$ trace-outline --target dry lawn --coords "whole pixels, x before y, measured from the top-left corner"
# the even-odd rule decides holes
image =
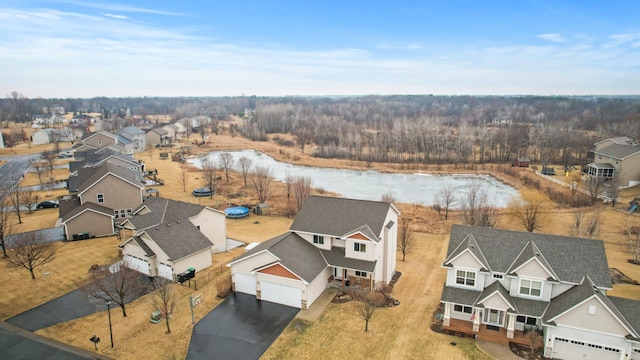
[[[267,359],[294,358],[306,359],[355,358],[489,359],[473,342],[432,332],[429,327],[432,315],[438,305],[446,272],[439,267],[446,253],[448,234],[452,222],[460,222],[459,214],[453,214],[450,220],[445,222],[431,209],[413,205],[398,204],[404,219],[411,219],[416,225],[417,245],[405,262],[398,262],[398,270],[403,273],[393,292],[393,296],[401,301],[401,306],[378,310],[370,323],[370,332],[364,333],[364,321],[355,315],[350,304],[331,304],[318,321],[311,323],[294,320],[263,357]],[[213,255],[214,266],[196,275],[197,290],[177,285],[179,304],[171,320],[172,334],[165,334],[165,323],[153,324],[149,322],[152,295],[148,295],[130,304],[127,318],[123,318],[116,308],[112,313],[115,349],[108,347],[108,327],[106,311],[41,330],[37,333],[92,351],[94,345],[87,339],[94,334],[102,338],[99,353],[118,359],[136,359],[185,358],[192,327],[188,303],[189,295],[204,294],[204,303],[195,309],[195,321],[199,320],[220,302],[216,297],[216,280],[229,274],[226,263],[244,252],[241,248],[226,253]],[[74,289],[78,276],[84,276],[93,263],[104,264],[117,260],[117,241],[114,237],[81,242],[60,243],[58,256],[48,269],[53,275],[30,283],[27,272],[0,268],[0,278],[20,280],[16,282],[4,281],[11,287],[0,303],[2,315],[6,318]],[[136,155],[146,163],[146,169],[159,169],[158,177],[167,183],[163,186],[154,186],[162,197],[197,203],[222,210],[230,205],[257,203],[252,190],[244,187],[240,175],[233,173],[229,182],[224,179],[216,185],[218,194],[211,199],[191,197],[192,189],[203,186],[199,171],[169,160],[159,160],[159,151],[155,150]],[[303,165],[325,166],[386,171],[464,171],[454,166],[423,166],[412,168],[390,164],[369,164],[362,162],[315,159],[308,155],[313,149],[306,149],[304,155],[298,148],[282,148],[271,142],[258,143],[225,135],[211,136],[208,144],[198,149],[200,153],[215,150],[252,148],[264,151],[277,159]],[[254,216],[228,221],[228,236],[245,242],[264,241],[287,230],[292,221],[283,184],[275,184],[270,210],[281,217]],[[640,266],[630,265],[620,244],[622,239],[621,229],[629,222],[640,226],[640,216],[628,216],[623,212],[598,206],[583,211],[599,213],[603,223],[598,237],[604,239],[610,266],[615,267],[633,279],[640,280]],[[572,236],[572,225],[575,210],[554,209],[549,211],[541,232]],[[26,217],[25,225],[32,223],[50,224],[57,216],[57,210],[42,210]],[[611,295],[640,299],[640,286],[615,285]],[[505,210],[498,221],[498,228],[524,230]],[[184,192],[178,176],[184,167],[188,171],[189,179]],[[640,190],[631,190],[623,193],[623,199],[637,195]],[[519,179],[505,179],[516,186]],[[458,346],[449,345],[454,340]]]

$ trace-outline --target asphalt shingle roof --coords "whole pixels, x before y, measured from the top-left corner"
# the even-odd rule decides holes
[[[608,269],[608,264],[603,242],[599,240],[586,239],[544,234],[523,232],[459,225],[453,225],[445,265],[450,259],[452,254],[459,251],[458,247],[472,234],[486,260],[491,271],[505,274],[530,242],[534,242],[547,263],[559,278],[558,280],[575,284],[579,284],[584,276],[589,276],[599,288],[612,288],[612,284]]]
[[[85,203],[76,207],[72,210],[68,212],[63,216],[61,220],[63,223],[68,221],[68,220],[85,211],[90,210],[104,214],[106,216],[113,216],[113,209],[100,205],[90,202]]]
[[[357,259],[349,258],[345,257],[345,249],[338,247],[332,247],[332,250],[320,250],[326,261],[330,265],[334,267],[341,267],[356,270],[371,272],[375,271],[376,261],[369,261]]]
[[[386,216],[391,204],[384,202],[315,196],[310,196],[304,203],[295,220],[289,230],[311,233],[321,234],[340,237],[363,225],[367,225],[377,238],[381,234]]]
[[[93,174],[77,188],[77,192],[82,192],[92,186],[100,179],[104,176],[110,173],[114,174],[138,187],[143,188],[142,180],[141,176],[134,171],[120,166],[116,166],[106,162],[98,167],[94,168]]]
[[[156,197],[149,197],[133,211],[134,214],[143,207],[147,207],[151,212],[143,215],[135,215],[127,219],[134,225],[137,230],[141,230],[161,224],[172,223],[181,220],[185,220],[200,213],[206,207],[198,205],[174,200]]]
[[[213,245],[206,236],[189,221],[183,221],[179,223],[163,224],[156,227],[149,228],[145,231],[168,256],[174,262],[180,259],[206,249],[210,249]]]
[[[474,306],[478,298],[482,293],[479,291],[444,286],[442,293],[441,301],[445,302],[449,302],[459,304],[470,306]]]
[[[594,152],[597,154],[600,154],[605,156],[612,157],[618,159],[622,159],[635,154],[640,153],[640,145],[630,145],[612,144]]]

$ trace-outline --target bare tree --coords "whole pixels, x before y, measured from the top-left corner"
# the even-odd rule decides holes
[[[632,259],[629,260],[636,264],[640,264],[640,226],[634,226],[628,218],[623,225],[623,231],[622,231],[626,238],[622,243],[623,251],[631,255]]]
[[[15,213],[18,220],[18,223],[22,223],[21,218],[22,214],[21,203],[22,205],[21,199],[22,201],[21,193],[19,185],[19,179],[16,179],[16,175],[11,175],[9,184],[5,185],[2,191],[7,194],[10,204],[13,208],[13,212]]]
[[[26,233],[22,236],[16,238],[10,246],[7,255],[7,260],[16,267],[22,267],[26,269],[30,272],[32,280],[35,280],[34,269],[49,262],[54,258],[56,250],[54,244],[41,234],[36,232]]]
[[[397,249],[401,252],[402,256],[402,261],[405,261],[406,255],[411,252],[414,244],[414,235],[413,230],[410,223],[406,220],[399,221],[398,232],[398,236]]]
[[[183,188],[183,192],[186,192],[186,187],[189,181],[189,176],[188,169],[184,167],[183,166],[178,174],[177,173],[178,179]]]
[[[226,182],[229,182],[229,174],[233,167],[235,162],[232,154],[227,152],[219,154],[219,167],[223,170],[225,174]]]
[[[533,232],[541,228],[545,213],[546,207],[546,202],[543,194],[532,190],[522,191],[521,198],[513,199],[510,203],[509,207],[515,219],[517,219],[525,228],[529,232]]]
[[[75,141],[75,135],[74,130],[68,127],[64,127],[58,131],[58,136],[60,140],[69,142],[73,145]]]
[[[244,186],[246,189],[247,185],[247,181],[248,175],[251,171],[252,167],[252,160],[244,156],[243,156],[239,158],[238,163],[240,167],[244,182]]]
[[[49,169],[51,176],[53,176],[53,174],[56,158],[57,160],[57,154],[53,151],[44,151],[41,156],[42,158],[46,163]]]
[[[46,171],[46,164],[40,159],[34,159],[32,162],[31,166],[35,171],[38,177],[40,187],[42,188],[43,183],[43,179],[42,179]]]
[[[273,181],[273,177],[272,172],[269,168],[265,167],[257,166],[251,174],[251,182],[258,198],[259,203],[264,203],[269,198],[270,192],[270,188]]]
[[[20,189],[19,193],[20,199],[20,203],[28,207],[28,212],[30,215],[33,211],[33,207],[37,204],[39,200],[39,196],[38,195],[34,195],[34,192],[32,188],[28,187],[25,187]]]
[[[161,318],[165,319],[166,328],[167,328],[166,334],[171,334],[170,319],[177,303],[176,293],[172,287],[172,282],[167,279],[159,277],[154,280],[155,293],[152,300],[154,310],[159,312]]]
[[[365,322],[365,332],[369,331],[368,330],[368,325],[376,310],[381,305],[384,300],[384,296],[378,292],[358,291],[351,291],[349,294],[353,300],[352,304],[358,315],[360,315]]]
[[[287,171],[285,175],[285,177],[284,182],[286,186],[287,196],[287,201],[290,200],[291,190],[292,192],[292,187],[294,179],[294,176],[292,175]]]
[[[295,201],[296,207],[296,211],[300,210],[303,204],[310,195],[312,188],[312,179],[309,177],[299,176],[295,176],[293,180],[292,186],[292,190]]]
[[[455,196],[455,186],[451,184],[447,184],[442,187],[438,193],[436,193],[435,198],[436,202],[440,207],[445,209],[445,220],[447,220],[449,211],[452,207],[456,205],[457,200]]]
[[[587,191],[589,192],[589,196],[592,204],[595,204],[600,194],[601,188],[603,187],[604,181],[602,178],[596,177],[589,177],[584,183],[585,186]]]
[[[123,317],[127,316],[125,304],[145,292],[144,275],[130,267],[126,262],[111,267],[116,271],[112,273],[107,269],[91,273],[88,280],[88,284],[83,287],[84,291],[96,299],[108,299],[118,304],[122,311]]]
[[[2,248],[3,253],[3,257],[7,258],[7,252],[5,239],[13,233],[13,224],[10,218],[11,211],[6,205],[7,194],[2,187],[0,190],[0,245]]]
[[[460,199],[461,207],[465,224],[473,226],[490,227],[494,227],[497,220],[497,214],[496,210],[489,202],[486,194],[482,189],[480,182],[478,179],[473,180],[467,192],[462,194]]]
[[[210,158],[206,158],[202,163],[202,175],[204,186],[208,188],[211,192],[210,198],[212,198],[215,184],[215,173],[216,167],[214,162]]]
[[[381,201],[384,202],[393,203],[397,201],[391,192],[386,192],[388,193],[384,193],[381,197]]]
[[[593,212],[590,217],[582,211],[577,211],[579,212],[574,213],[574,221],[573,230],[574,236],[578,237],[582,237],[593,238],[598,234],[600,226],[600,212]]]
[[[606,193],[613,208],[615,205],[619,196],[620,192],[620,179],[619,175],[615,175],[614,177],[610,179],[611,180],[607,182],[603,185],[608,188],[607,189]]]

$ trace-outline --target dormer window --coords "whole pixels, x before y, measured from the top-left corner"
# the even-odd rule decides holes
[[[366,252],[366,244],[355,242],[354,245],[354,251],[357,252]]]
[[[324,243],[324,236],[318,235],[313,235],[313,243],[316,244],[323,245]]]
[[[519,294],[522,295],[532,296],[539,297],[541,296],[542,285],[541,281],[530,280],[526,279],[521,279],[520,281]]]
[[[475,272],[461,270],[457,270],[456,273],[456,283],[461,285],[474,286],[475,286],[475,282],[476,274]]]

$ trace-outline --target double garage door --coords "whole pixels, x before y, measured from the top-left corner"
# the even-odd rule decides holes
[[[261,300],[272,302],[297,308],[301,308],[301,290],[297,288],[288,286],[266,281],[261,281]],[[256,279],[255,274],[239,273],[234,273],[235,291],[252,295],[256,295]]]
[[[149,267],[149,263],[145,260],[128,254],[125,256],[125,260],[130,268],[142,273],[146,275],[150,275]]]
[[[553,354],[553,358],[562,359],[586,359],[609,360],[621,360],[621,353],[620,349],[613,348],[604,346],[604,345],[579,341],[556,337],[554,343]]]

